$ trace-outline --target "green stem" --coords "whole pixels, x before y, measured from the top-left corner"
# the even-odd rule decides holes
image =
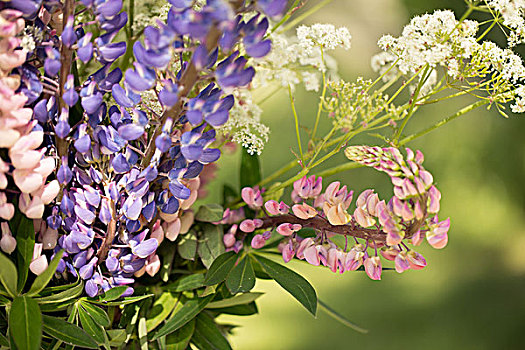
[[[293,113],[295,123],[296,135],[300,154],[301,158],[301,161],[304,162],[304,159],[302,149],[301,140],[300,135],[298,118],[294,102],[293,93],[292,95],[291,85],[289,85],[289,91],[290,101]]]
[[[290,9],[282,19],[270,30],[270,34],[274,32],[276,30],[288,20],[295,11],[294,9],[296,8],[300,0],[295,0],[295,1],[290,8]]]
[[[481,106],[488,104],[490,101],[482,100],[463,108],[454,114],[442,120],[435,124],[430,127],[418,132],[406,137],[398,143],[399,145],[403,145],[430,132],[465,114]]]
[[[397,130],[393,138],[395,141],[399,140],[403,130],[412,116],[414,111],[414,107],[416,106],[416,102],[422,87],[430,75],[431,71],[429,73],[429,67],[430,66],[426,65],[420,80],[413,95],[407,115],[403,121],[401,125]]]
[[[323,87],[322,94],[319,103],[315,122],[313,130],[311,137],[312,141],[313,139],[314,141],[317,130],[319,122],[322,109],[323,103],[325,96],[327,87],[326,80],[326,76],[324,71],[322,71],[322,75]],[[324,51],[321,45],[321,58],[324,65]]]
[[[318,11],[325,6],[331,2],[333,0],[324,0],[311,8],[311,9],[300,15],[290,22],[285,26],[283,28],[280,32],[283,33],[294,27],[308,17]],[[274,26],[274,30],[276,29]]]
[[[316,174],[320,177],[325,177],[333,175],[349,170],[359,168],[365,166],[355,162],[348,162],[325,170]]]

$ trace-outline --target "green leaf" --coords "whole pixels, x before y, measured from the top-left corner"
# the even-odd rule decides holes
[[[56,271],[58,265],[63,255],[64,251],[62,250],[55,254],[55,255],[44,272],[36,277],[30,289],[27,293],[28,296],[32,296],[37,294],[44,289],[52,278]]]
[[[273,261],[258,255],[252,255],[261,265],[267,274],[286,290],[308,310],[312,315],[316,316],[317,304],[317,298],[315,290],[305,278],[293,271]]]
[[[226,308],[210,309],[213,313],[220,314],[225,314],[241,316],[247,316],[251,315],[256,314],[258,313],[258,309],[256,304],[255,302],[251,302],[251,303],[240,305],[233,306]]]
[[[157,253],[161,258],[162,264],[159,273],[163,282],[169,282],[171,270],[173,266],[173,262],[176,251],[177,251],[175,242],[171,242],[168,240],[164,240],[162,245],[157,249]]]
[[[225,249],[223,241],[223,230],[222,225],[202,224],[203,232],[202,238],[203,239],[199,240],[198,249],[198,253],[202,261],[206,268],[210,268],[214,260],[219,256],[225,252]]]
[[[178,252],[180,256],[184,259],[189,260],[194,260],[197,250],[197,239],[195,230],[191,229],[189,232],[181,236],[181,240],[177,247]]]
[[[53,337],[67,344],[92,349],[98,349],[98,346],[94,338],[92,337],[79,327],[73,324],[56,317],[43,315],[43,324],[44,332]]]
[[[121,295],[129,288],[126,286],[118,286],[110,289],[106,291],[103,295],[98,298],[99,301],[103,301],[107,302],[115,300],[121,297]]]
[[[39,350],[42,336],[42,315],[39,307],[36,301],[29,297],[25,296],[21,296],[16,298],[15,298],[11,305],[11,308],[9,312],[9,329],[12,337],[17,348],[30,350],[33,349]]]
[[[33,258],[35,239],[35,231],[33,223],[33,220],[29,219],[23,214],[17,211],[17,215],[20,216],[18,226],[12,226],[11,229],[17,242],[16,252],[16,256],[18,272],[18,292],[22,291],[28,276],[29,266]]]
[[[208,304],[206,308],[209,309],[221,308],[225,308],[233,306],[247,304],[254,301],[265,293],[243,293],[245,294],[240,294],[230,298],[212,302]]]
[[[204,284],[208,286],[212,285],[217,284],[225,280],[227,276],[233,268],[238,258],[238,256],[235,252],[231,251],[223,254],[216,258],[210,267],[206,275]]]
[[[110,329],[106,331],[110,339],[109,340],[110,346],[117,347],[121,346],[125,341],[126,337],[126,333],[125,329]]]
[[[202,313],[197,316],[196,320],[196,324],[194,334],[191,341],[198,349],[203,350],[231,350],[231,347],[228,341],[221,332],[215,323],[212,317],[211,317],[205,313]]]
[[[14,264],[7,256],[0,252],[0,281],[10,296],[15,297],[17,294],[17,270]]]
[[[214,203],[210,203],[212,204],[207,204],[200,206],[195,216],[195,220],[203,222],[211,222],[209,223],[216,222],[222,220],[224,211],[223,207],[221,205]]]
[[[232,294],[249,292],[255,285],[255,276],[251,260],[249,256],[245,256],[233,269],[228,275],[226,279],[226,285]]]
[[[165,335],[169,334],[183,326],[187,323],[203,310],[208,303],[213,299],[214,295],[212,295],[202,298],[190,299],[185,302],[181,309],[174,313],[166,322],[162,328],[160,328],[153,338],[153,340]]]
[[[195,327],[195,319],[193,319],[178,330],[170,334],[166,338],[166,350],[183,350],[187,349],[191,338],[193,335]]]
[[[148,336],[147,338],[148,332],[146,326],[146,321],[145,317],[140,317],[138,325],[138,335],[140,347],[141,350],[148,350]]]
[[[163,292],[160,296],[153,304],[151,309],[149,311],[146,322],[146,326],[147,332],[150,332],[163,322],[170,314],[178,303],[178,295],[174,293],[170,292]]]
[[[260,168],[259,159],[257,155],[250,155],[245,148],[242,148],[241,162],[240,171],[240,188],[251,187],[255,185],[261,181],[261,173]]]
[[[153,294],[145,294],[145,295],[126,297],[121,299],[117,301],[109,302],[91,302],[93,303],[110,306],[118,306],[131,304],[151,297],[155,295]]]
[[[200,274],[195,274],[184,276],[180,278],[174,282],[169,284],[164,287],[165,290],[173,292],[179,292],[191,290],[199,288],[204,286],[204,282],[205,278],[204,273],[198,273]]]
[[[344,325],[360,333],[368,333],[368,330],[365,329],[353,323],[343,316],[336,311],[334,310],[325,303],[319,299],[318,298],[318,303],[321,310],[334,319]]]
[[[102,344],[105,342],[105,338],[104,329],[98,324],[94,320],[86,310],[81,306],[78,309],[78,314],[82,327],[86,333],[92,336],[98,344]]]
[[[82,294],[84,287],[83,282],[81,282],[64,291],[44,297],[35,298],[39,304],[51,304],[63,302],[76,298]]]
[[[4,306],[10,303],[11,300],[1,295],[0,296],[0,306]]]
[[[97,324],[103,327],[109,327],[110,325],[110,320],[108,315],[105,310],[97,306],[91,304],[87,301],[81,301],[81,305],[82,307],[91,317]]]

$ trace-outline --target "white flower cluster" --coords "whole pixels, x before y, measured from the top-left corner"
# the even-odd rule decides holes
[[[518,44],[525,42],[525,0],[490,0],[486,3],[492,8],[500,13],[503,19],[503,24],[511,29],[508,39],[508,44],[512,47]]]
[[[377,44],[384,50],[390,52],[399,58],[398,67],[403,74],[414,73],[427,64],[432,67],[440,65],[446,66],[451,58],[458,57],[468,58],[477,44],[475,36],[478,28],[478,22],[467,20],[460,23],[456,20],[452,11],[446,10],[439,10],[431,14],[427,14],[413,18],[409,24],[404,27],[401,37],[396,38],[390,35],[384,35]]]
[[[235,99],[235,103],[230,112],[230,116],[226,124],[218,129],[224,135],[230,136],[232,141],[245,147],[250,154],[261,154],[265,144],[268,142],[270,129],[259,121],[263,110],[253,101],[253,97],[250,91],[246,89],[238,89],[233,92]]]
[[[328,72],[334,75],[337,70],[336,61],[325,52],[340,47],[349,50],[351,37],[347,28],[337,28],[329,24],[315,24],[311,26],[304,26],[297,27],[297,37],[288,37],[283,34],[271,33],[270,38],[272,42],[272,51],[262,59],[256,60],[253,64],[257,72],[253,83],[254,87],[263,87],[270,83],[279,83],[282,87],[294,86],[303,82],[307,91],[319,91],[321,72]]]
[[[248,149],[249,154],[260,154],[265,144],[268,140],[269,128],[260,122],[261,109],[253,100],[251,89],[266,89],[274,85],[285,88],[291,87],[293,89],[297,85],[302,83],[307,91],[319,91],[321,83],[321,73],[329,71],[333,76],[338,69],[335,60],[324,52],[340,47],[349,49],[351,36],[346,28],[336,28],[332,25],[326,24],[316,24],[312,26],[302,26],[297,29],[297,37],[289,37],[283,34],[272,33],[269,37],[272,41],[272,49],[268,55],[259,59],[254,59],[249,63],[255,68],[257,73],[248,89],[239,89],[234,92],[236,102],[230,113],[230,117],[225,126],[220,129],[223,134],[230,136],[233,141]]]

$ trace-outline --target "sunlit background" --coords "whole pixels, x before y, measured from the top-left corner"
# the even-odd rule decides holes
[[[255,290],[267,293],[258,300],[259,315],[247,317],[220,317],[222,322],[239,325],[231,339],[236,349],[397,349],[525,349],[522,336],[525,326],[525,146],[525,116],[512,115],[506,120],[494,111],[477,110],[414,142],[409,146],[425,151],[425,167],[431,171],[443,196],[440,218],[452,217],[449,245],[444,250],[435,250],[426,245],[419,250],[427,259],[429,267],[420,271],[410,271],[400,274],[390,271],[384,272],[382,281],[371,281],[362,271],[337,275],[324,268],[316,268],[300,262],[289,263],[313,284],[320,298],[354,322],[369,330],[369,334],[360,334],[343,326],[320,311],[316,320],[274,282],[258,281]],[[378,51],[375,42],[384,33],[398,34],[411,16],[431,11],[435,8],[452,8],[460,16],[466,5],[461,0],[335,0],[320,11],[307,19],[305,23],[327,22],[348,27],[353,37],[351,51],[336,51],[340,75],[348,81],[360,76],[375,78],[369,66],[370,57]],[[265,102],[263,120],[272,130],[270,141],[261,157],[265,176],[294,158],[290,150],[297,147],[291,111],[285,91]],[[337,175],[337,179],[358,192],[373,186],[383,197],[392,196],[388,176],[369,169],[358,169]],[[414,131],[445,117],[472,101],[466,98],[448,104],[423,108],[416,115],[407,132]],[[296,98],[301,124],[310,128],[315,114],[317,100],[315,94],[298,91]],[[238,187],[238,154],[222,158],[217,183],[227,182]],[[330,166],[347,161],[340,154],[325,166]],[[219,197],[219,188],[211,190],[211,200]]]

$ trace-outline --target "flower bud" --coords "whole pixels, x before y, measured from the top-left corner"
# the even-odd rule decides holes
[[[2,237],[0,241],[0,247],[5,253],[10,254],[15,250],[17,244],[16,240],[12,235],[11,231],[7,222],[2,222],[0,225],[1,225]]]
[[[251,247],[255,249],[259,249],[265,246],[266,241],[263,236],[262,234],[256,234],[252,239],[251,243]]]
[[[301,219],[306,220],[314,217],[317,216],[317,212],[314,208],[309,205],[305,203],[301,204],[297,204],[293,206],[292,205],[292,210],[295,216]]]
[[[380,258],[377,256],[373,256],[375,257],[369,257],[365,259],[363,264],[365,268],[365,271],[369,277],[373,280],[380,280],[381,278],[382,267]]]

